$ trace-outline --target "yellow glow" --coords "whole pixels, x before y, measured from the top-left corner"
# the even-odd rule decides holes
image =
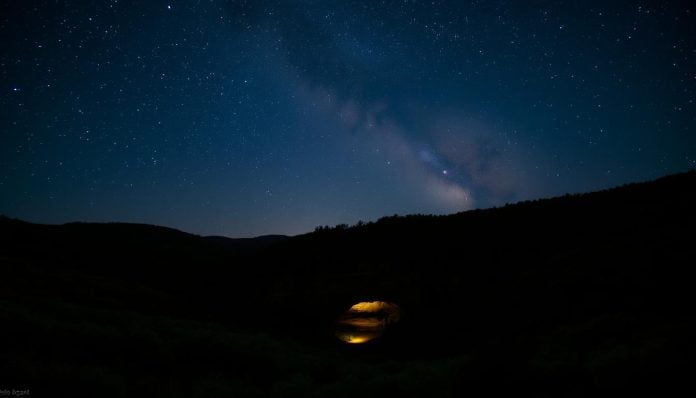
[[[385,332],[388,325],[397,322],[400,317],[400,308],[394,304],[382,301],[373,301],[371,302],[361,302],[354,305],[336,319],[335,326],[335,335],[344,342],[351,344],[359,344],[367,342],[381,336]]]
[[[365,337],[353,337],[346,340],[345,341],[350,344],[360,344],[368,341],[372,339],[373,338]]]
[[[359,344],[367,342],[372,340],[382,335],[383,331],[373,332],[351,332],[337,331],[335,334],[339,339],[347,343],[352,344]]]
[[[388,304],[382,301],[375,301],[371,302],[361,302],[354,305],[349,309],[353,311],[364,312],[376,312],[385,307],[389,306]]]
[[[391,322],[395,322],[399,320],[400,316],[400,310],[398,306],[392,303],[381,301],[374,301],[370,302],[361,302],[354,305],[349,309],[349,312],[356,313],[381,313],[385,315],[385,319],[387,323]]]

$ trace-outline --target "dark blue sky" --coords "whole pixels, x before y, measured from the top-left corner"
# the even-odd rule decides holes
[[[394,1],[254,1],[199,0],[183,1],[9,1],[0,6],[0,213],[36,222],[121,221],[160,224],[196,233],[239,237],[273,233],[298,234],[319,226],[373,220],[386,215],[417,213],[442,214],[573,192],[584,192],[696,168],[696,8],[688,2]]]

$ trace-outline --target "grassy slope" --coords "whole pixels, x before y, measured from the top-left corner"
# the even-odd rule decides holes
[[[35,396],[52,396],[68,392],[73,396],[130,396],[136,393],[175,396],[329,396],[382,395],[395,391],[406,396],[478,394],[506,391],[517,395],[560,396],[660,391],[685,379],[694,357],[690,342],[693,331],[691,272],[696,245],[695,222],[696,172],[607,191],[445,216],[390,217],[361,227],[332,229],[246,249],[164,228],[121,224],[45,226],[0,219],[0,355],[0,388],[32,388]],[[404,308],[403,322],[383,339],[364,347],[345,347],[332,340],[328,328],[333,317],[357,299],[392,299]]]

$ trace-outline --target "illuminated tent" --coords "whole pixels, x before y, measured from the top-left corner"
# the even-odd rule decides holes
[[[335,322],[335,335],[344,342],[352,344],[358,344],[367,342],[381,336],[386,330],[389,325],[399,321],[401,313],[399,307],[395,304],[382,301],[374,301],[372,302],[361,302],[354,305],[345,312],[339,316]]]

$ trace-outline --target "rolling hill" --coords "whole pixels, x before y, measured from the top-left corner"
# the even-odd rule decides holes
[[[0,388],[30,389],[33,396],[133,396],[351,396],[358,395],[441,396],[512,394],[526,396],[642,395],[661,394],[688,382],[693,364],[693,270],[696,251],[696,171],[633,184],[604,191],[514,204],[499,208],[470,211],[447,216],[392,216],[350,227],[318,228],[315,232],[293,237],[272,236],[241,240],[198,236],[163,227],[123,223],[40,225],[0,217],[0,354]],[[399,304],[403,312],[400,322],[382,338],[361,346],[345,346],[331,334],[332,320],[354,303],[381,299]]]

